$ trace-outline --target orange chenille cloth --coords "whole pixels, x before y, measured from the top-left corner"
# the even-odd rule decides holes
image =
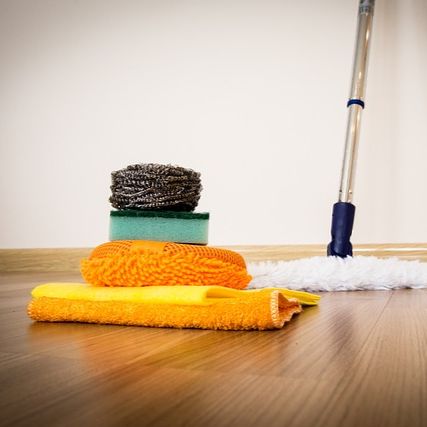
[[[101,245],[95,248],[88,259],[81,260],[81,273],[86,282],[96,286],[173,286],[178,285],[209,286],[218,285],[238,289],[244,289],[252,278],[247,271],[245,262],[242,256],[233,251],[213,247],[163,242],[141,241],[113,241]]]
[[[278,289],[265,289],[253,291],[228,290],[220,287],[208,287],[204,288],[173,286],[160,293],[150,293],[146,296],[134,294],[118,296],[94,293],[93,289],[70,291],[64,286],[60,289],[50,288],[46,285],[45,289],[33,290],[33,299],[28,306],[28,314],[33,320],[56,322],[78,322],[159,327],[191,328],[231,330],[256,330],[279,329],[297,313],[301,312],[301,306],[297,299],[287,298]],[[60,298],[52,297],[56,293]]]

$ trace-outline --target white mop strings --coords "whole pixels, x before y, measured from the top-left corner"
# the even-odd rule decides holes
[[[282,287],[294,290],[302,290],[314,292],[323,291],[381,290],[412,288],[416,289],[427,288],[427,263],[403,260],[396,258],[378,258],[371,256],[362,256],[348,257],[344,259],[337,257],[319,257],[307,258],[289,261],[271,261],[248,264],[248,272],[254,277],[247,288]]]

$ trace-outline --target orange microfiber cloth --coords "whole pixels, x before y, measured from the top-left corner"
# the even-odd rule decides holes
[[[278,289],[266,289],[254,291],[239,291],[216,286],[206,287],[177,286],[147,290],[142,288],[129,292],[98,293],[95,288],[88,285],[61,284],[49,284],[35,288],[32,293],[33,299],[28,306],[28,314],[33,320],[57,322],[79,322],[142,326],[233,330],[255,330],[280,329],[295,314],[301,312],[301,306],[297,299],[285,297]]]
[[[238,289],[244,289],[252,278],[247,272],[245,261],[238,253],[228,250],[211,247],[164,242],[123,240],[105,243],[95,248],[88,259],[82,260],[81,267],[82,275],[86,282],[96,286],[171,286],[182,285],[205,286],[214,286],[218,285]]]

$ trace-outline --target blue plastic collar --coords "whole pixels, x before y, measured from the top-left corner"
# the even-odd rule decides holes
[[[354,104],[359,105],[363,108],[365,107],[365,105],[364,101],[363,101],[359,99],[349,99],[349,101],[347,103],[347,107],[349,107],[349,106]]]

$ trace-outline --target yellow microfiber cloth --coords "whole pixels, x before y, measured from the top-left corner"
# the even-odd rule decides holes
[[[239,330],[257,329],[261,330],[282,328],[285,322],[289,321],[294,314],[301,312],[301,306],[296,298],[285,298],[283,289],[268,289],[245,291],[229,289],[218,286],[169,286],[130,288],[98,288],[80,284],[46,284],[35,288],[32,293],[33,298],[28,307],[28,314],[32,319],[40,321],[69,321],[95,323],[163,327]],[[317,303],[318,297],[313,295],[312,304]],[[311,294],[302,293],[307,300]]]
[[[35,298],[39,298],[43,297],[90,301],[124,301],[138,303],[165,304],[192,305],[213,305],[218,299],[225,298],[237,298],[247,294],[258,293],[262,290],[245,290],[241,291],[220,286],[207,286],[203,287],[185,286],[170,286],[124,287],[96,287],[81,283],[47,283],[37,286],[32,290],[31,295]],[[301,291],[296,291],[280,288],[263,288],[263,291],[269,291],[278,290],[284,297],[297,299],[301,305],[317,305],[321,296]]]

